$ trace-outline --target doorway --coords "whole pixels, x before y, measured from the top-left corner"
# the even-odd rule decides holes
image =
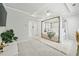
[[[36,21],[29,21],[29,37],[31,37],[32,38],[37,36],[38,34],[38,22]]]

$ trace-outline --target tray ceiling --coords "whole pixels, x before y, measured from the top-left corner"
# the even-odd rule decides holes
[[[78,14],[79,8],[79,4],[77,3],[73,4],[71,3],[5,3],[6,6],[10,7],[21,10],[30,14],[31,15],[35,16],[36,17],[42,18],[48,16],[46,14],[48,10],[52,15],[65,15],[74,14]]]

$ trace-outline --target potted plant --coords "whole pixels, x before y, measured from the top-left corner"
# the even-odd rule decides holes
[[[7,30],[4,32],[0,34],[2,35],[0,35],[2,39],[2,42],[9,43],[10,43],[17,40],[19,38],[15,36],[13,29],[9,29],[11,30]]]
[[[50,39],[56,34],[54,32],[47,32],[49,39]]]

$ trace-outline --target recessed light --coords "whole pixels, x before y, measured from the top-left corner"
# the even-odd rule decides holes
[[[74,4],[73,2],[72,6],[76,6],[75,2]]]
[[[48,16],[49,16],[52,14],[50,13],[45,14]]]
[[[37,16],[33,14],[30,16],[35,17]]]
[[[52,15],[51,14],[51,13],[48,9],[46,12],[47,17],[48,16]]]

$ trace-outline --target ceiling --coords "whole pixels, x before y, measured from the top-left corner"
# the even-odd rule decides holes
[[[23,11],[27,13],[29,13],[29,15],[32,15],[30,16],[41,18],[48,17],[47,13],[51,13],[51,15],[55,16],[60,15],[64,15],[75,14],[79,14],[78,12],[79,10],[79,4],[77,3],[74,4],[70,3],[6,3],[5,5],[9,7],[10,7]]]
[[[31,14],[32,14],[40,8],[41,8],[41,6],[45,5],[41,3],[40,4],[36,3],[11,3],[7,4],[7,3],[4,5],[11,7],[22,10],[23,11],[27,12]]]
[[[71,13],[75,14],[79,14],[79,3],[68,3],[66,4],[69,9]]]

